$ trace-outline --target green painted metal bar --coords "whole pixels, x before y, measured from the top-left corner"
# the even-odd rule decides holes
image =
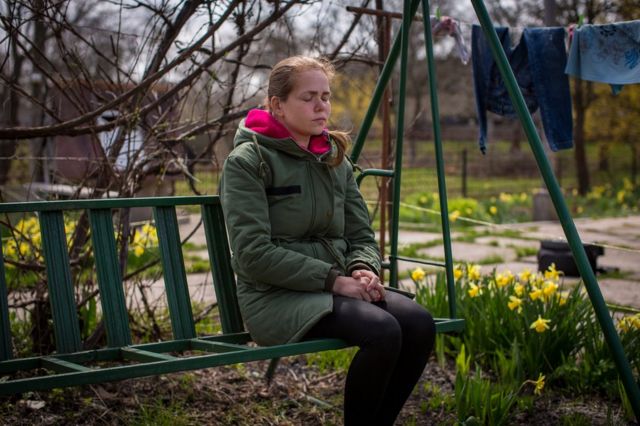
[[[230,343],[235,344],[245,344],[252,341],[251,335],[247,332],[241,332],[237,333],[231,333],[218,335],[206,336],[199,337],[200,341],[201,340]]]
[[[8,360],[12,358],[12,345],[11,340],[10,319],[8,307],[8,291],[5,272],[4,261],[1,246],[0,249],[0,335],[0,361]]]
[[[57,373],[82,372],[92,371],[92,369],[79,364],[74,363],[52,357],[43,357],[42,360],[41,367],[47,369],[55,371]]]
[[[405,99],[408,63],[409,32],[415,11],[411,12],[411,2],[408,0],[403,1],[403,21],[401,31],[401,47],[399,91],[400,95],[398,103],[396,131],[395,154],[395,164],[394,168],[395,174],[393,181],[394,186],[393,193],[390,234],[390,253],[389,257],[390,265],[390,276],[389,285],[393,287],[398,287],[398,265],[397,261],[398,245],[399,221],[399,196],[401,189],[401,182],[403,162],[403,149],[404,129],[405,107]]]
[[[256,349],[251,347],[247,346],[225,343],[208,341],[200,339],[191,339],[191,348],[194,350],[198,350],[208,352],[220,353],[229,352],[248,350]]]
[[[231,265],[226,229],[222,210],[220,205],[203,205],[201,209],[210,261],[213,277],[214,288],[218,305],[223,333],[236,333],[244,331],[243,323],[237,300],[235,278]]]
[[[423,12],[424,35],[426,44],[426,48],[428,71],[428,77],[435,151],[439,198],[443,243],[445,262],[445,271],[447,286],[449,312],[450,318],[456,318],[455,282],[453,272],[453,260],[451,244],[446,182],[445,175],[444,158],[441,133],[436,70],[433,49],[433,40],[430,22],[430,8],[428,0],[422,0]]]
[[[465,320],[463,319],[435,318],[436,332],[441,333],[462,332],[465,327]]]
[[[592,304],[617,368],[637,420],[640,420],[640,387],[635,380],[629,363],[599,287],[596,277],[590,265],[582,243],[550,164],[545,154],[541,141],[510,66],[498,38],[486,8],[482,0],[471,0],[477,16],[481,24],[485,36],[489,42],[493,55],[529,141],[533,153],[561,223]]]
[[[194,338],[196,335],[183,257],[175,206],[168,207],[154,207],[154,215],[164,275],[164,280],[174,339],[180,339]]]
[[[34,369],[39,367],[41,363],[41,357],[31,357],[29,358],[20,358],[3,361],[0,362],[0,374],[6,375],[14,373],[20,371],[26,371]]]
[[[0,203],[0,213],[33,212],[47,211],[68,210],[96,209],[136,207],[151,207],[162,206],[164,207],[184,205],[219,204],[219,196],[171,196],[169,197],[152,197],[105,199],[70,200],[52,201],[25,202],[7,203]]]
[[[353,163],[357,163],[364,145],[365,140],[368,134],[381,102],[386,87],[390,79],[401,49],[401,35],[403,31],[401,27],[395,37],[388,55],[375,87],[373,95],[362,123],[355,140],[350,157]],[[419,6],[420,0],[412,0],[410,7],[410,16],[414,16]]]
[[[25,391],[40,390],[128,379],[147,376],[199,369],[274,358],[329,350],[342,349],[349,346],[341,339],[320,339],[316,340],[266,347],[261,347],[251,350],[206,355],[138,364],[96,369],[86,372],[77,372],[0,382],[0,395],[20,393]]]
[[[148,351],[130,347],[121,348],[121,352],[123,359],[128,360],[143,362],[150,362],[166,360],[173,360],[178,358],[167,354]]]
[[[132,344],[122,280],[118,261],[111,209],[90,209],[89,214],[91,226],[91,239],[93,247],[103,316],[107,334],[107,341],[109,346],[114,347],[126,346]]]
[[[55,336],[57,352],[62,353],[75,352],[81,350],[81,342],[79,324],[69,264],[68,250],[66,244],[63,215],[61,211],[48,211],[40,213],[39,218],[42,236],[42,243],[48,283],[49,298],[52,310],[54,332]]]
[[[356,182],[359,187],[364,178],[368,176],[375,176],[392,178],[395,174],[394,170],[374,169],[365,169],[356,177]]]
[[[421,264],[438,267],[442,267],[442,268],[446,267],[446,264],[441,262],[430,261],[422,259],[411,258],[409,257],[397,256],[396,259],[399,260],[404,261]]]

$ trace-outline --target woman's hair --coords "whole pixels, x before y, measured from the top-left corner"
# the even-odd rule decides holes
[[[315,58],[304,56],[294,56],[285,59],[277,63],[273,68],[270,74],[267,92],[267,98],[266,107],[270,108],[270,99],[274,96],[285,101],[294,88],[296,74],[311,70],[318,70],[323,72],[327,77],[330,83],[335,74],[335,68],[329,61],[323,58]],[[342,163],[347,148],[351,140],[348,132],[336,131],[329,131],[330,137],[335,141],[337,148],[337,154],[331,164],[334,167]]]

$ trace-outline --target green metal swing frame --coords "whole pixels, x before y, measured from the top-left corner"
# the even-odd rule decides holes
[[[397,60],[400,55],[399,103],[397,113],[395,163],[394,170],[369,169],[364,171],[363,175],[386,177],[393,179],[392,219],[390,229],[390,250],[389,261],[386,265],[390,272],[390,285],[398,285],[398,260],[412,260],[398,257],[399,197],[401,185],[405,98],[406,88],[409,27],[421,2],[428,69],[428,83],[430,95],[440,207],[445,262],[431,264],[444,267],[447,285],[450,321],[456,321],[456,317],[452,254],[442,145],[432,36],[429,23],[430,9],[428,0],[404,0],[402,28],[394,41],[378,81],[370,104],[354,144],[351,159],[355,164],[360,155],[385,89]],[[550,195],[606,341],[610,349],[617,369],[636,418],[640,421],[640,386],[635,379],[596,279],[557,180],[545,152],[532,118],[492,23],[483,0],[470,0],[485,36],[489,42],[492,53],[525,132],[544,182]]]

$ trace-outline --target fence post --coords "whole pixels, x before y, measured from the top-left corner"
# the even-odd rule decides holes
[[[467,196],[467,149],[465,148],[462,152],[462,197],[466,198]]]

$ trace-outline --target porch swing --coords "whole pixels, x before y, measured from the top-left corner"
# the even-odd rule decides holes
[[[449,318],[436,318],[436,328],[438,332],[458,332],[464,330],[465,320],[456,317],[455,294],[449,218],[442,145],[432,36],[429,23],[430,9],[428,0],[404,0],[402,25],[393,43],[380,75],[370,104],[356,138],[350,159],[356,165],[393,69],[400,54],[399,101],[397,111],[395,159],[394,170],[374,169],[364,169],[357,178],[359,184],[367,175],[392,179],[393,183],[389,254],[387,262],[383,262],[383,268],[389,270],[389,286],[398,287],[398,260],[444,268],[447,290]],[[398,256],[399,202],[402,173],[403,135],[406,86],[409,27],[421,2],[428,71],[428,81],[431,106],[442,233],[445,262],[441,263]],[[506,56],[497,36],[483,0],[471,0],[474,9],[520,121],[523,127],[538,166],[559,218],[579,271],[619,373],[636,418],[640,420],[640,387],[635,379],[601,292],[596,278],[553,171],[544,151],[541,141]]]
[[[55,339],[56,352],[48,355],[14,358],[4,262],[0,255],[0,395],[134,378],[301,354],[347,347],[346,343],[338,339],[322,339],[265,347],[251,345],[251,338],[244,328],[235,293],[235,279],[230,263],[230,253],[220,202],[218,196],[198,196],[30,202],[24,203],[0,203],[0,215],[19,213],[37,214],[41,226],[44,258]],[[391,48],[353,148],[351,159],[356,164],[397,58],[401,56],[395,163],[394,170],[365,169],[358,177],[375,176],[394,179],[390,256],[382,266],[390,272],[390,286],[398,288],[398,260],[423,263],[444,268],[448,294],[449,317],[437,319],[436,326],[438,332],[463,331],[464,319],[456,318],[452,254],[436,84],[432,37],[430,29],[428,0],[422,0],[428,71],[445,259],[443,264],[398,256],[398,227],[399,197],[402,169],[402,152],[409,27],[421,0],[404,0],[402,27]],[[132,344],[114,234],[113,209],[152,206],[156,223],[173,339],[143,344]],[[557,213],[636,417],[640,420],[640,389],[635,380],[601,293],[595,276],[541,142],[488,14],[483,0],[471,0],[530,145]],[[72,211],[87,211],[91,227],[91,235],[108,347],[83,351],[64,228],[63,212]],[[195,205],[201,208],[216,295],[219,305],[222,333],[210,336],[198,336],[190,303],[175,206]],[[30,374],[44,369],[52,374]]]

